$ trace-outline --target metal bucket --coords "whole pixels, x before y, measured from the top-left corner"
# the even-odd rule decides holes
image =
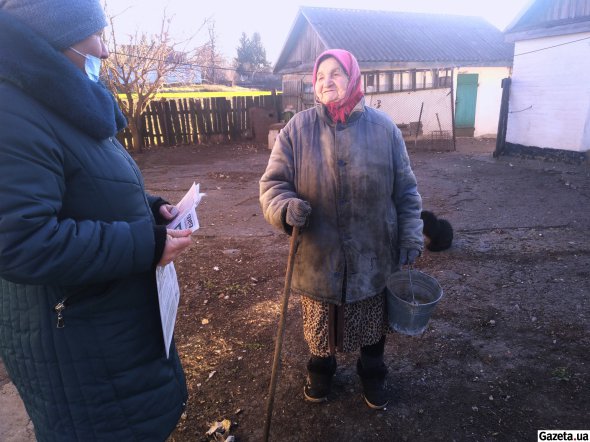
[[[387,301],[388,321],[391,328],[400,333],[408,335],[419,335],[426,330],[428,322],[433,311],[443,295],[443,290],[436,279],[417,270],[410,269],[406,271],[399,271],[394,273],[388,278],[386,297]]]

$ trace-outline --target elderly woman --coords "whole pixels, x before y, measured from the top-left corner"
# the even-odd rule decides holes
[[[168,231],[163,224],[172,217],[172,207],[159,198],[146,195],[139,169],[114,136],[126,123],[111,94],[98,81],[101,60],[109,55],[100,35],[107,23],[99,0],[0,0],[0,241],[0,354],[33,422],[38,441],[165,441],[186,407],[187,391],[180,361],[173,345],[167,358],[163,340],[155,276],[155,266],[168,263],[191,244],[190,231]]]
[[[313,72],[313,82],[317,105],[294,116],[280,133],[273,148],[267,168],[260,182],[260,200],[266,221],[290,234],[295,225],[303,230],[295,261],[292,289],[301,294],[304,333],[311,355],[307,365],[308,375],[304,390],[305,399],[314,402],[325,401],[330,391],[332,378],[336,370],[335,351],[348,352],[361,350],[356,369],[362,382],[364,399],[371,408],[383,409],[388,402],[385,386],[387,370],[383,357],[386,334],[388,330],[384,291],[387,277],[402,264],[413,263],[423,249],[421,200],[401,133],[387,115],[364,104],[359,67],[353,55],[345,50],[333,49],[322,53],[316,60]]]

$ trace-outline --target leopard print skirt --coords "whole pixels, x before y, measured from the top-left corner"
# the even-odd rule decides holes
[[[387,320],[387,314],[385,302],[385,294],[381,293],[365,300],[354,303],[337,306],[301,295],[304,337],[312,355],[323,357],[330,356],[334,351],[347,352],[357,351],[361,347],[377,343],[382,336],[390,332]],[[330,314],[330,310],[336,308],[338,312],[336,315],[341,323],[334,331],[329,330],[335,326],[329,318],[334,316]]]

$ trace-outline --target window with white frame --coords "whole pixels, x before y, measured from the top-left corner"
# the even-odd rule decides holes
[[[451,69],[449,68],[447,69],[439,69],[438,72],[438,87],[440,88],[451,87],[452,80],[452,76]]]
[[[378,75],[378,91],[381,92],[390,92],[393,90],[392,79],[392,72],[380,72]]]
[[[363,89],[366,94],[405,91],[411,91],[436,88],[447,88],[451,86],[452,78],[452,68],[444,68],[442,69],[420,69],[400,71],[393,71],[367,72],[362,74],[362,81]]]

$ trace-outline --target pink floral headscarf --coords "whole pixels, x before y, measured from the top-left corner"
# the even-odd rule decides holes
[[[314,91],[317,78],[317,71],[321,62],[327,58],[332,57],[338,61],[350,79],[348,85],[344,98],[336,102],[329,103],[325,105],[330,116],[334,122],[345,122],[352,110],[364,95],[361,89],[361,77],[360,68],[356,59],[350,52],[342,49],[331,49],[325,51],[317,57],[314,68],[312,80]]]

